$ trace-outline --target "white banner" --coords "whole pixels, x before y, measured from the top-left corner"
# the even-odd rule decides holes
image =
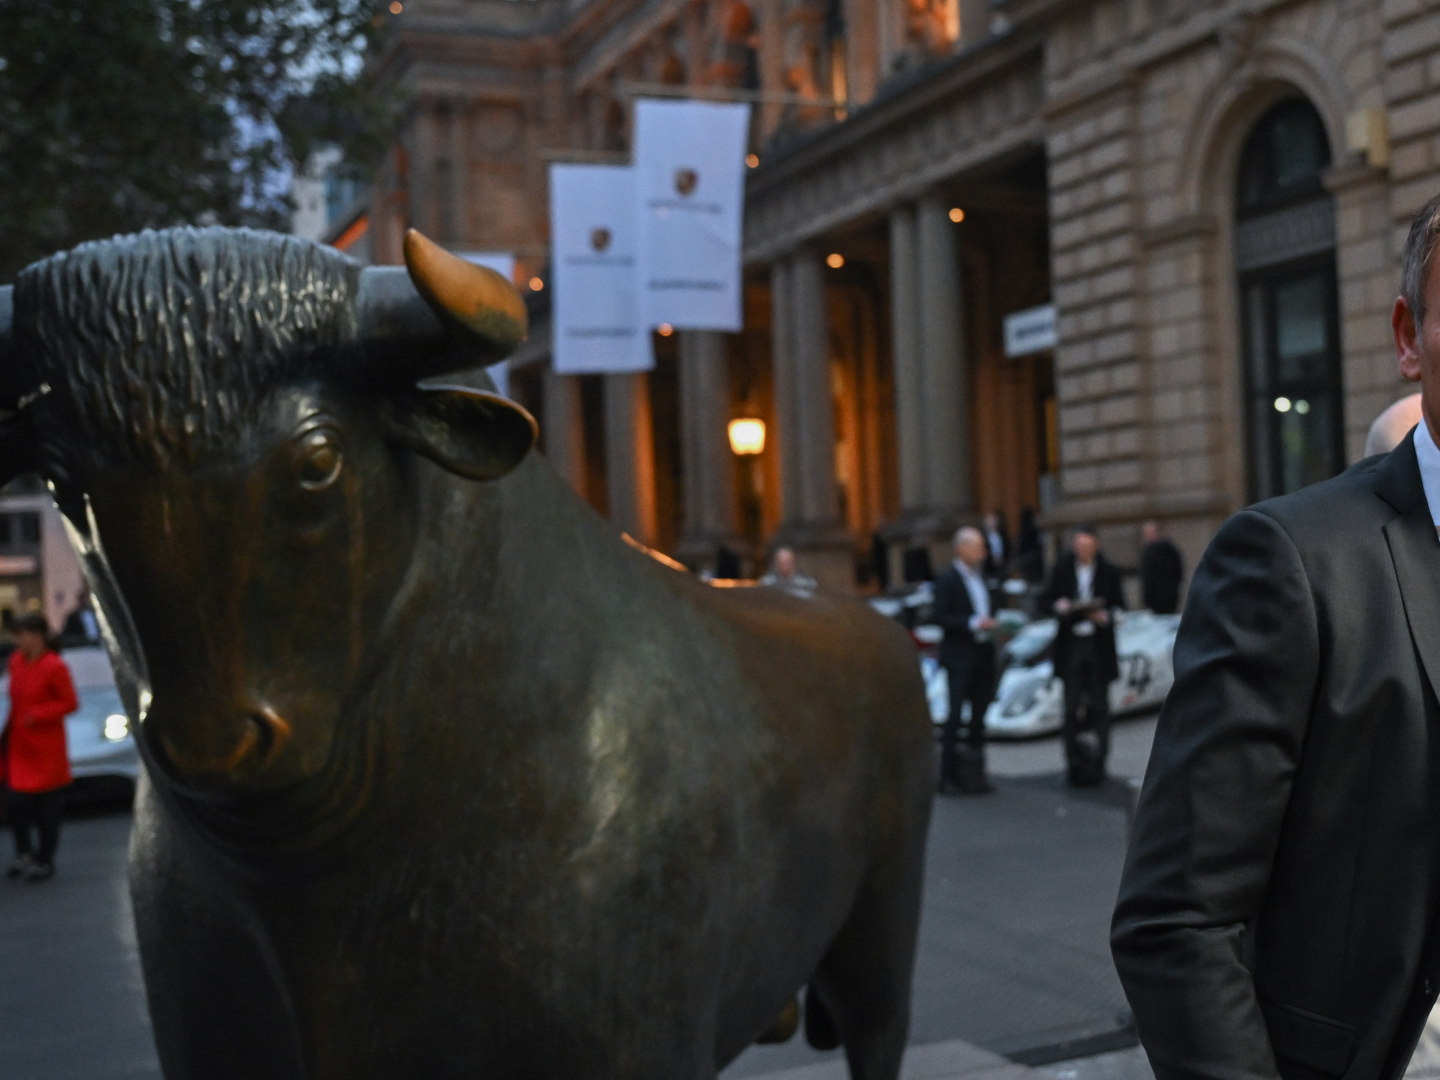
[[[635,165],[639,214],[639,266],[642,324],[647,327],[669,324],[677,328],[740,331],[743,327],[740,264],[745,158],[750,109],[748,105],[642,99],[635,103]]]
[[[634,172],[628,167],[554,164],[550,169],[553,306],[552,328],[553,368],[557,373],[622,372],[648,370],[654,366],[650,332],[641,321],[637,294]]]

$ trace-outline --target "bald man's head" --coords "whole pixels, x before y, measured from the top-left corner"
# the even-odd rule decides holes
[[[1391,451],[1399,444],[1413,427],[1421,421],[1421,393],[1414,393],[1395,402],[1374,421],[1368,433],[1364,453],[1366,457]]]
[[[954,536],[954,555],[967,566],[973,569],[984,561],[986,550],[985,538],[977,528],[966,526],[958,530]]]

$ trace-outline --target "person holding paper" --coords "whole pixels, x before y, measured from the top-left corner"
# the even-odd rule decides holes
[[[1114,613],[1125,608],[1120,572],[1101,555],[1093,527],[1082,524],[1072,531],[1071,550],[1058,561],[1042,596],[1042,607],[1054,612],[1059,622],[1054,648],[1054,669],[1064,682],[1065,709],[1064,732],[1068,782],[1075,787],[1093,787],[1103,783],[1109,746],[1108,686],[1119,674],[1114,632]]]

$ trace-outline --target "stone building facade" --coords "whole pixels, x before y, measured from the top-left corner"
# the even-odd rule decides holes
[[[1120,562],[1134,559],[1138,522],[1159,518],[1193,562],[1220,521],[1252,500],[1327,476],[1360,457],[1368,423],[1401,392],[1387,329],[1404,231],[1416,210],[1440,188],[1440,2],[1411,0],[407,0],[377,70],[405,85],[410,102],[401,140],[380,171],[362,222],[345,225],[381,263],[398,261],[401,230],[412,224],[456,250],[511,250],[536,315],[534,334],[512,364],[512,386],[542,419],[543,450],[579,490],[633,534],[698,565],[724,544],[746,552],[789,541],[824,579],[851,582],[877,530],[897,549],[991,510],[1036,509],[1053,528],[1090,519]],[[648,376],[561,377],[548,370],[546,170],[549,161],[624,161],[634,96],[649,92],[755,101],[745,223],[746,330],[738,335],[680,332],[656,340],[658,365]],[[1007,357],[1004,316],[1049,303],[1055,305],[1057,341],[1047,352]],[[765,419],[770,437],[759,458],[736,459],[725,426],[740,415]]]

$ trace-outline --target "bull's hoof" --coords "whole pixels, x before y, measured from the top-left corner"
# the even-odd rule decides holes
[[[841,1044],[841,1039],[833,1017],[813,987],[807,989],[805,1001],[805,1037],[808,1044],[815,1050],[826,1051],[838,1048]]]
[[[792,1038],[798,1028],[801,1014],[798,998],[792,998],[769,1028],[755,1041],[759,1044],[778,1044],[787,1042]]]

